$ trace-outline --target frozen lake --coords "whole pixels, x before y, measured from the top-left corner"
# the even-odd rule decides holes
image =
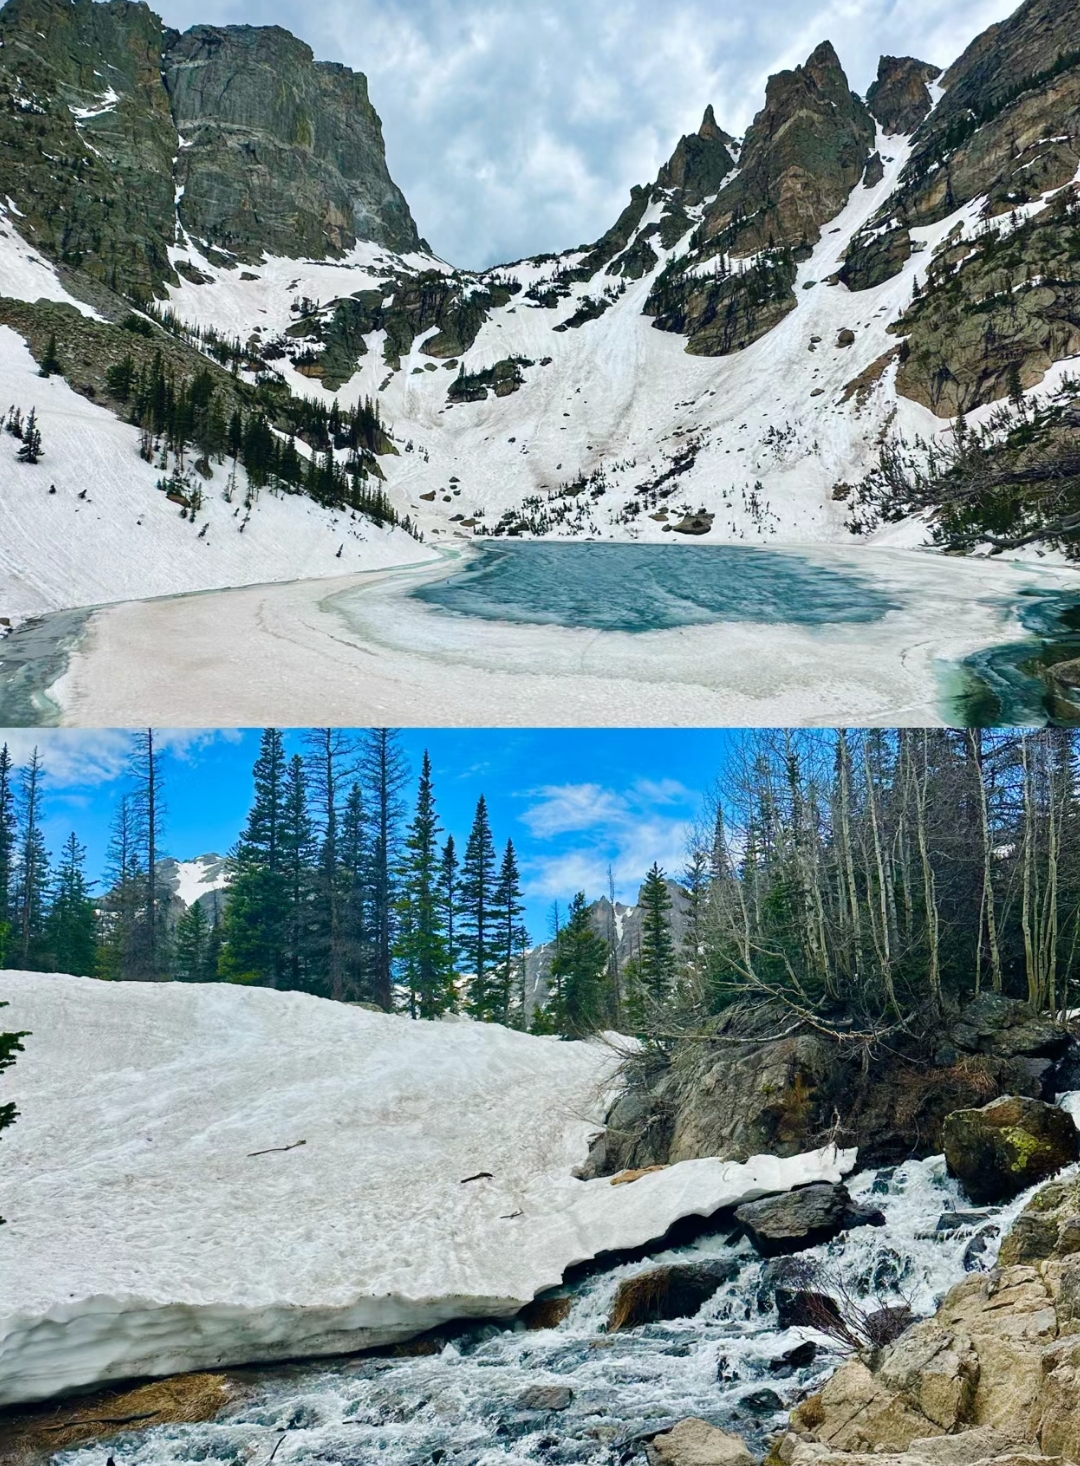
[[[42,618],[0,642],[0,724],[228,726],[282,723],[419,726],[630,726],[883,725],[1045,721],[1037,680],[998,675],[997,647],[1016,660],[1032,641],[1032,609],[1080,601],[1080,576],[1067,568],[882,548],[783,548],[534,541],[485,545],[434,563],[331,579],[256,586],[120,604]],[[994,693],[983,696],[986,668],[993,668]]]

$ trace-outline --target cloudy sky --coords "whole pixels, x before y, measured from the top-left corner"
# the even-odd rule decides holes
[[[534,941],[546,940],[554,900],[562,909],[579,888],[593,899],[606,892],[608,864],[612,867],[618,899],[633,902],[646,869],[655,860],[676,877],[685,869],[688,840],[707,792],[735,746],[735,736],[722,730],[436,730],[404,731],[401,742],[414,776],[406,795],[411,806],[423,750],[430,750],[437,807],[445,833],[452,833],[462,853],[479,795],[485,794],[497,848],[512,838],[523,874],[529,930]],[[251,771],[260,738],[257,730],[160,731],[167,816],[164,854],[183,860],[209,853],[226,854],[238,836],[251,801]],[[56,854],[73,829],[86,846],[88,874],[99,880],[105,866],[110,824],[120,796],[127,790],[131,736],[119,730],[0,730],[0,740],[22,764],[38,746],[45,765],[44,800],[46,844]],[[289,751],[304,751],[303,733],[286,734]]]
[[[682,133],[697,128],[706,104],[714,103],[720,125],[740,134],[761,104],[767,74],[802,61],[820,40],[832,39],[854,88],[863,93],[875,74],[879,53],[912,54],[946,66],[981,29],[1015,9],[1013,0],[665,0],[358,0],[161,0],[154,6],[178,29],[197,23],[281,24],[308,42],[319,59],[340,61],[366,73],[384,128],[391,172],[406,194],[421,231],[439,254],[461,266],[478,267],[593,240],[614,221],[633,183],[650,181]]]

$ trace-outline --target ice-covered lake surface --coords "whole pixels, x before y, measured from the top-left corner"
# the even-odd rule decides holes
[[[1080,595],[1078,573],[1064,566],[954,557],[889,547],[653,545],[536,541],[470,547],[433,565],[118,604],[91,610],[60,676],[48,661],[49,687],[30,686],[33,671],[20,662],[16,718],[78,725],[245,726],[273,723],[428,726],[436,707],[443,726],[610,726],[911,725],[978,722],[1046,722],[1027,683],[1001,682],[1002,696],[971,701],[980,673],[966,658],[1027,636],[1018,608]],[[35,657],[49,641],[45,621],[33,630]],[[0,654],[0,722],[4,705],[5,655]],[[5,656],[17,663],[17,631]]]
[[[900,606],[899,598],[851,566],[820,563],[794,552],[733,546],[529,542],[512,544],[504,542],[483,546],[451,577],[421,586],[415,593],[422,600],[448,611],[488,620],[548,624],[605,631],[646,632],[723,621],[789,623],[805,626],[876,621]]]
[[[431,1356],[345,1359],[250,1374],[242,1397],[216,1421],[133,1432],[109,1443],[109,1452],[124,1466],[187,1466],[191,1463],[277,1462],[282,1466],[328,1463],[332,1466],[427,1466],[435,1461],[446,1466],[609,1466],[638,1459],[635,1440],[691,1414],[740,1433],[760,1449],[797,1399],[822,1383],[842,1356],[839,1346],[808,1328],[779,1329],[770,1283],[778,1264],[759,1260],[745,1242],[730,1246],[722,1234],[591,1275],[573,1285],[571,1314],[556,1328],[538,1331],[491,1324],[464,1329]],[[931,1312],[940,1297],[969,1268],[991,1266],[1001,1236],[1022,1200],[968,1225],[937,1230],[944,1213],[968,1208],[940,1157],[854,1177],[848,1189],[884,1210],[888,1226],[859,1229],[806,1255],[860,1296],[909,1303],[919,1315]],[[740,1270],[694,1317],[607,1334],[605,1323],[618,1282],[659,1262],[689,1261],[731,1256]],[[534,1386],[563,1385],[574,1392],[568,1408],[557,1412],[526,1409],[521,1396]],[[101,1466],[101,1445],[56,1454],[63,1466]],[[818,1346],[813,1362],[798,1369],[783,1364],[780,1357],[809,1339]]]

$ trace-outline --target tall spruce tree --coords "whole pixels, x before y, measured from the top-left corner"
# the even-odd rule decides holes
[[[463,967],[471,976],[467,1005],[470,1013],[480,1020],[498,1021],[501,1010],[500,984],[493,973],[498,954],[496,891],[497,881],[495,852],[485,798],[480,795],[461,867],[461,888],[460,945]]]
[[[133,934],[134,978],[151,981],[163,980],[167,973],[167,927],[168,893],[162,886],[159,864],[162,854],[165,813],[160,750],[155,740],[154,730],[147,728],[134,735],[129,767],[133,785],[130,810],[143,887],[142,896]]]
[[[230,856],[229,898],[223,925],[222,975],[230,980],[279,987],[284,983],[286,960],[286,933],[289,911],[284,842],[286,783],[286,760],[281,730],[267,727],[261,734],[259,752],[253,768],[253,799],[243,831]]]
[[[523,921],[525,906],[522,898],[518,865],[512,841],[508,839],[499,869],[495,894],[495,939],[497,944],[496,985],[498,989],[500,1010],[498,1021],[508,1024],[515,1022],[524,1027],[526,1002],[525,987],[525,953],[528,937]]]
[[[51,967],[57,971],[79,976],[91,976],[95,973],[97,957],[97,917],[85,871],[86,850],[73,831],[63,846],[45,926],[45,942]]]
[[[426,749],[423,756],[414,816],[407,828],[400,870],[400,892],[398,902],[398,929],[395,948],[401,980],[407,990],[409,1013],[414,1018],[432,1019],[452,1008],[456,998],[439,889],[440,876],[439,825],[433,792],[430,759]]]
[[[44,770],[39,751],[35,746],[28,764],[22,771],[18,807],[16,893],[16,951],[21,967],[36,970],[45,964],[44,938],[49,884],[49,860],[42,829],[42,789]]]
[[[139,973],[140,958],[136,936],[144,886],[132,796],[126,793],[119,800],[112,820],[106,867],[106,889],[102,904],[101,937],[98,953],[98,976],[114,980],[133,980]]]
[[[8,955],[13,953],[15,894],[15,873],[17,826],[15,807],[15,769],[7,744],[0,747],[0,967],[8,966]]]
[[[345,991],[349,1001],[373,1001],[374,950],[371,931],[370,860],[368,820],[360,784],[354,780],[346,797],[342,818],[339,844],[341,877],[341,919],[345,974]]]
[[[535,1026],[573,1037],[593,1033],[607,1021],[610,995],[607,989],[608,943],[595,929],[584,892],[577,892],[570,905],[566,923],[558,929],[551,966],[552,994],[545,1021]]]
[[[640,981],[649,997],[654,1001],[662,1001],[670,992],[676,969],[675,950],[670,927],[671,900],[664,871],[655,862],[646,875],[641,894],[642,920],[641,946],[639,964]]]
[[[460,925],[459,920],[460,898],[460,870],[454,838],[449,834],[440,854],[437,891],[437,896],[446,945],[451,984],[456,992],[456,983],[459,972]]]
[[[307,738],[306,776],[311,808],[318,824],[318,851],[312,878],[311,924],[311,973],[317,991],[339,1002],[348,997],[346,962],[344,911],[346,876],[342,869],[340,845],[344,787],[352,780],[355,769],[355,747],[347,734],[337,728],[312,729]]]
[[[401,796],[408,779],[408,769],[397,730],[374,728],[365,733],[361,758],[362,783],[370,821],[370,880],[373,951],[373,999],[388,1012],[393,1008],[393,955],[396,912],[396,878],[401,837],[401,824],[406,810]]]
[[[294,754],[286,768],[282,836],[282,866],[285,878],[284,935],[284,986],[293,989],[303,989],[309,986],[312,876],[315,848],[315,836],[309,810],[304,762],[300,754]]]

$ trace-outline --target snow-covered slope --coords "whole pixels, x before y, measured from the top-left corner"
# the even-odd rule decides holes
[[[613,1078],[614,1055],[606,1046],[533,1038],[489,1025],[416,1023],[298,994],[216,985],[133,985],[28,973],[4,973],[5,1021],[33,1033],[4,1086],[22,1114],[3,1139],[0,1208],[8,1220],[0,1249],[0,1404],[41,1398],[94,1382],[237,1362],[351,1350],[403,1338],[453,1317],[510,1315],[579,1260],[660,1237],[675,1220],[815,1179],[837,1179],[854,1165],[855,1153],[832,1150],[786,1159],[759,1156],[744,1164],[689,1161],[621,1187],[573,1179]]]
[[[262,494],[250,513],[244,509],[245,476],[227,498],[227,468],[215,467],[215,478],[206,485],[198,521],[181,520],[177,506],[155,487],[162,472],[139,457],[139,431],[75,392],[58,376],[41,379],[26,345],[12,329],[0,325],[0,402],[37,408],[45,451],[41,462],[31,466],[17,461],[18,440],[0,433],[0,613],[15,619],[57,608],[206,589],[212,587],[331,575],[423,560],[430,552],[400,529],[380,529],[361,516],[324,510],[306,497]]]

